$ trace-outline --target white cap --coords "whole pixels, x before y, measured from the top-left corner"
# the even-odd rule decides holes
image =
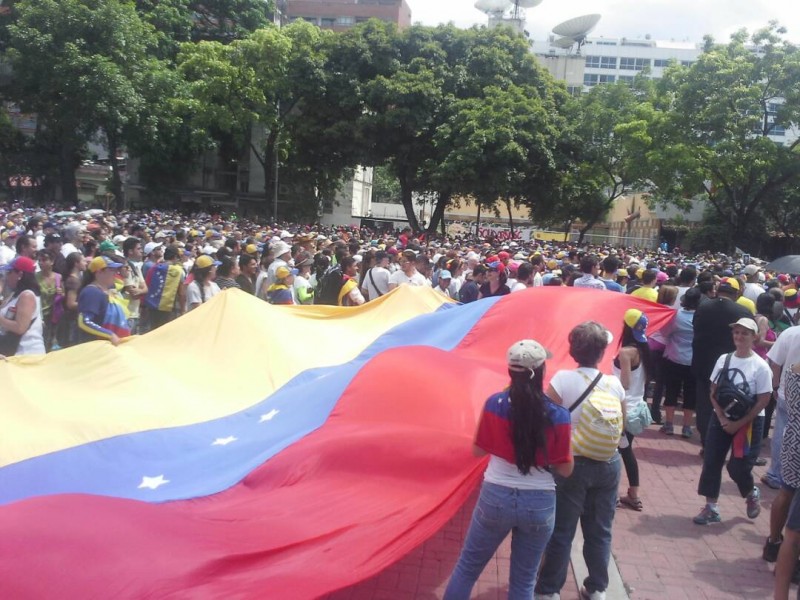
[[[730,324],[730,327],[740,326],[749,330],[758,335],[758,326],[755,320],[751,318],[747,317],[743,317],[734,323]]]
[[[754,275],[760,270],[758,266],[753,264],[748,264],[750,265],[745,266],[743,271],[745,275],[750,276]]]
[[[149,242],[145,245],[144,250],[144,255],[146,256],[150,254],[157,249],[163,245],[162,243],[154,242]]]
[[[508,350],[507,355],[507,362],[509,367],[519,369],[534,370],[541,366],[547,359],[552,357],[551,353],[535,340],[529,339],[524,339],[514,343]]]
[[[291,247],[287,243],[282,241],[277,241],[279,242],[274,243],[272,247],[273,251],[275,257],[279,257],[291,251]]]

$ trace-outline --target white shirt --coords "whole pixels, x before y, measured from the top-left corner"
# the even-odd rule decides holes
[[[751,300],[755,303],[759,295],[765,293],[765,289],[761,285],[757,283],[746,283],[745,288],[743,292],[743,296]]]
[[[543,277],[540,272],[537,271],[534,275],[533,282],[533,287],[541,287],[544,285],[543,282]]]
[[[390,274],[388,270],[382,267],[376,266],[367,271],[364,281],[364,286],[370,300],[374,300],[384,294],[388,293],[389,289]]]
[[[45,354],[45,349],[43,337],[43,324],[41,310],[41,302],[40,297],[35,295],[31,290],[22,291],[19,296],[11,298],[0,310],[0,316],[13,320],[15,319],[16,307],[19,299],[26,294],[33,295],[36,302],[36,307],[34,312],[33,319],[27,331],[22,334],[15,356],[38,354]]]
[[[562,400],[562,406],[569,409],[585,391],[597,375],[599,370],[590,368],[580,367],[574,370],[563,370],[556,373],[551,380],[550,384]],[[610,375],[604,375],[598,383],[597,387],[619,398],[620,403],[624,402],[626,394],[624,389],[618,378]],[[583,403],[571,412],[571,424],[576,426],[580,418]]]
[[[67,242],[62,245],[61,251],[62,257],[66,258],[72,253],[80,251],[71,243]]]
[[[430,285],[429,281],[415,269],[412,275],[408,277],[401,269],[390,275],[389,280],[389,284],[399,285],[406,284],[413,286],[420,286]]]
[[[729,369],[737,369],[741,370],[752,394],[757,395],[765,393],[771,393],[772,389],[772,372],[767,362],[759,356],[753,352],[748,358],[739,358],[734,354],[731,358]],[[727,354],[723,354],[718,358],[711,375],[710,379],[712,383],[716,382],[717,377],[722,369],[726,360]],[[766,411],[762,409],[758,416],[764,416]],[[738,384],[738,379],[733,381]]]
[[[3,266],[11,262],[16,256],[16,252],[11,248],[4,244],[0,244],[0,266]]]
[[[513,287],[512,286],[510,290],[512,293],[522,291],[528,288],[528,286],[522,282],[516,282]]]
[[[187,307],[190,311],[193,304],[202,304],[203,302],[200,293],[200,288],[196,281],[192,281],[187,288],[187,294],[186,301]],[[214,282],[208,282],[204,285],[205,303],[220,292],[219,286]]]
[[[780,385],[778,389],[778,402],[784,402],[788,368],[795,362],[800,361],[800,326],[793,326],[781,333],[777,340],[770,349],[767,356],[773,363],[783,368],[781,378]]]

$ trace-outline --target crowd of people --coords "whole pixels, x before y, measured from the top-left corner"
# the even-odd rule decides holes
[[[0,356],[40,354],[94,340],[106,340],[116,345],[126,336],[149,332],[196,308],[227,288],[235,288],[275,305],[316,304],[355,306],[376,300],[401,285],[426,286],[461,304],[541,286],[587,287],[601,293],[622,293],[675,309],[669,325],[650,335],[646,310],[628,309],[622,324],[623,336],[610,375],[597,369],[609,343],[608,332],[596,322],[582,323],[569,333],[570,353],[578,367],[556,373],[544,390],[544,370],[549,353],[533,340],[521,340],[508,351],[510,387],[487,400],[475,439],[475,452],[490,454],[480,499],[446,598],[464,598],[503,538],[513,531],[510,597],[557,599],[566,577],[571,545],[579,520],[582,524],[589,575],[581,592],[586,599],[605,598],[614,514],[619,507],[640,511],[647,509],[634,448],[635,438],[654,422],[664,436],[701,437],[703,463],[697,491],[705,503],[693,522],[706,526],[722,520],[718,500],[725,461],[752,520],[761,513],[760,491],[752,476],[764,439],[771,433],[771,464],[761,483],[778,490],[762,558],[777,563],[776,598],[786,599],[800,549],[800,447],[800,360],[800,345],[798,273],[769,273],[761,261],[708,253],[689,255],[678,248],[654,250],[456,236],[433,239],[413,235],[410,229],[381,233],[362,228],[259,223],[205,214],[188,216],[175,212],[78,213],[0,205],[0,269],[3,275],[0,309]],[[624,468],[628,489],[619,489]]]

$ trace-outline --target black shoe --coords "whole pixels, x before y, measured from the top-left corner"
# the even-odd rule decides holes
[[[783,536],[776,542],[774,542],[768,537],[765,543],[762,554],[762,558],[766,561],[772,563],[776,562],[781,544],[783,540]]]
[[[766,466],[768,461],[767,460],[767,459],[763,457],[760,457],[756,459],[754,464],[757,466]]]
[[[651,410],[651,415],[653,423],[659,425],[663,424],[662,417],[662,416],[660,412],[656,413]]]

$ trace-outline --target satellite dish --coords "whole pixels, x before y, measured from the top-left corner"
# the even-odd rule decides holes
[[[511,0],[476,0],[474,7],[483,12],[490,13],[502,12],[514,5]]]
[[[537,6],[542,3],[543,0],[514,0],[515,5],[520,8],[532,8]]]
[[[570,48],[578,42],[574,39],[569,37],[563,37],[558,39],[551,42],[551,45],[559,48],[566,49]]]
[[[572,38],[581,41],[594,29],[601,18],[601,14],[589,14],[565,21],[553,28],[553,33],[563,36]]]

